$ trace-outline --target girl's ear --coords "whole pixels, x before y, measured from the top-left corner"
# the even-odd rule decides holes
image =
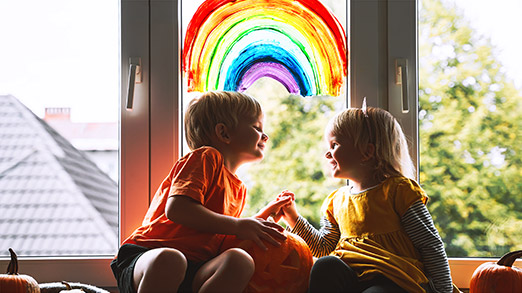
[[[375,145],[371,143],[368,143],[366,147],[366,149],[364,155],[364,159],[365,161],[374,158],[375,154]]]
[[[227,143],[229,142],[230,138],[227,126],[226,125],[222,123],[218,123],[215,127],[215,132],[216,136],[220,142],[221,141]]]

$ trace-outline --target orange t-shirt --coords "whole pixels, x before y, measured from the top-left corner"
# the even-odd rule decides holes
[[[235,217],[239,217],[244,207],[246,198],[246,188],[240,180],[224,166],[224,160],[220,152],[211,147],[202,147],[197,149],[178,160],[157,191],[144,219],[141,226],[129,237],[123,242],[152,248],[169,247],[177,249],[183,253],[189,260],[202,261],[208,260],[216,256],[225,235],[202,232],[173,222],[166,217],[165,208],[168,197],[174,195],[180,195],[187,196],[199,202],[205,207],[217,213]]]

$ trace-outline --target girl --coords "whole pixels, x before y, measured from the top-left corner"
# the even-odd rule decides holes
[[[448,263],[442,241],[425,205],[429,198],[414,179],[414,169],[404,134],[397,120],[387,111],[377,108],[367,108],[363,105],[362,109],[348,109],[334,117],[327,126],[325,135],[329,148],[325,155],[334,178],[349,179],[349,185],[338,189],[328,196],[322,206],[321,228],[317,230],[299,215],[294,202],[282,208],[282,216],[289,227],[306,241],[315,257],[319,257],[312,269],[310,279],[310,292],[452,292],[452,282]]]

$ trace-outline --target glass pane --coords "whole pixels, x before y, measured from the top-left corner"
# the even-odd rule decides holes
[[[260,163],[246,165],[237,172],[247,187],[250,195],[244,215],[252,215],[285,188],[296,192],[300,212],[318,225],[319,208],[328,191],[345,183],[329,178],[329,174],[323,171],[324,144],[322,140],[323,130],[330,117],[338,110],[346,107],[347,67],[347,1],[303,1],[273,0],[261,6],[253,1],[208,1],[201,5],[202,1],[182,1],[183,62],[183,105],[184,109],[193,96],[208,90],[238,90],[247,92],[259,100],[265,111],[265,130],[270,137],[264,160]],[[182,153],[187,154],[189,148],[184,145]]]
[[[118,144],[119,90],[119,0],[93,0],[89,1],[69,0],[19,0],[0,2],[0,39],[2,43],[0,50],[2,69],[0,73],[0,211],[0,256],[9,255],[8,248],[12,248],[19,256],[114,255],[118,246]]]
[[[420,181],[431,198],[428,206],[445,244],[448,255],[455,257],[479,257],[500,256],[509,251],[522,249],[522,185],[520,180],[522,173],[522,78],[522,39],[514,35],[522,23],[519,13],[522,9],[522,2],[515,0],[500,0],[493,3],[486,0],[421,0],[419,15],[419,73],[420,77],[419,94],[420,105],[419,120],[420,144]]]

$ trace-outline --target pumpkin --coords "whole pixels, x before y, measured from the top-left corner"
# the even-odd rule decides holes
[[[7,270],[7,274],[0,274],[0,292],[19,293],[40,293],[40,289],[38,284],[35,279],[30,276],[26,275],[18,275],[18,262],[16,253],[9,247],[9,250],[11,257]]]
[[[241,240],[232,235],[227,236],[224,241],[222,247],[222,251],[235,247],[242,248],[251,255],[255,263],[255,271],[245,291],[250,293],[254,292],[258,293],[265,292],[275,293],[276,292],[306,292],[308,287],[309,275],[313,262],[311,253],[306,243],[298,236],[289,232],[283,231],[287,238],[278,246],[264,242],[268,250],[263,250],[251,240]]]
[[[487,262],[480,265],[474,272],[471,278],[470,285],[470,293],[518,293],[522,292],[522,269],[513,266],[514,261],[518,258],[522,256],[522,250],[510,252],[501,257],[499,261],[495,263],[493,262]]]

